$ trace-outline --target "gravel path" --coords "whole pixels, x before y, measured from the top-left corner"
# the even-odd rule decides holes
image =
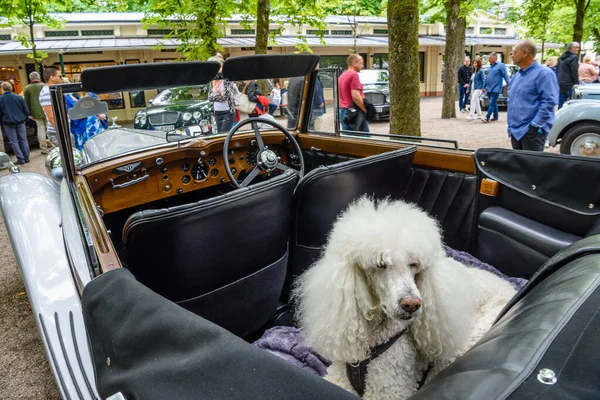
[[[49,368],[33,317],[16,263],[4,222],[3,217],[0,221],[0,380],[0,399],[58,399],[58,392]],[[457,119],[444,120],[440,119],[442,99],[429,97],[421,99],[421,114],[422,132],[424,137],[457,140],[462,148],[475,149],[481,147],[491,147],[510,148],[510,142],[506,134],[506,112],[500,112],[500,121],[486,124],[481,121],[465,121],[467,114],[458,114]],[[39,172],[45,174],[44,158],[36,148],[31,154],[31,163],[21,167],[22,172]],[[389,123],[375,123],[370,125],[373,132],[388,133]],[[8,170],[2,170],[0,176],[8,174]],[[547,150],[558,153],[556,148]]]

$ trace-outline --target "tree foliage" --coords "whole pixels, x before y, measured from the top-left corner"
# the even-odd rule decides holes
[[[392,0],[387,6],[389,46],[390,100],[391,107],[390,114],[390,132],[406,135],[421,136],[420,117],[419,47],[418,41],[419,17],[418,0]]]
[[[64,25],[64,21],[50,15],[49,3],[43,0],[0,0],[0,27],[5,28],[11,28],[15,37],[23,46],[32,50],[32,52],[26,56],[33,60],[36,65],[37,70],[43,59],[48,57],[47,53],[37,50],[34,33],[34,28],[35,24],[40,24],[48,26],[54,29],[59,29]],[[63,7],[66,5],[60,0],[55,0],[55,5]]]
[[[177,1],[167,0],[150,0],[149,9],[143,20],[147,28],[155,26],[169,30],[158,48],[171,43],[179,45],[177,49],[188,60],[204,60],[212,56],[218,51],[222,51],[222,47],[217,43],[218,39],[224,36],[224,27],[227,18],[231,17],[232,12],[237,8],[235,0],[181,0]]]

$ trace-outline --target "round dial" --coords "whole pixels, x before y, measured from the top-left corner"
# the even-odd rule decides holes
[[[182,178],[182,183],[185,184],[189,184],[191,180],[191,179],[190,175],[184,175]]]
[[[218,176],[219,172],[218,169],[214,168],[216,169],[212,169],[210,173],[212,174],[210,175],[214,177]]]
[[[208,167],[202,162],[197,163],[199,164],[194,165],[194,166],[191,171],[191,173],[192,177],[196,180],[202,180],[207,178],[208,171]]]
[[[186,163],[183,163],[181,168],[182,170],[182,172],[186,172],[190,170],[190,164]]]
[[[216,165],[216,159],[213,157],[208,160],[208,165],[212,167],[212,166]]]

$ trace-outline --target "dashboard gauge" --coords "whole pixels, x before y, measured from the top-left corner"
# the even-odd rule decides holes
[[[191,173],[192,177],[196,180],[203,180],[207,178],[208,171],[208,167],[202,162],[199,162],[192,168]]]
[[[237,172],[236,168],[231,168],[232,175],[235,175]]]
[[[216,169],[212,169],[210,173],[211,175],[211,176],[215,177],[218,176],[219,172],[218,169],[214,168]]]
[[[190,170],[190,164],[186,163],[183,163],[181,168],[182,170],[182,172],[186,172]]]
[[[189,184],[191,180],[191,179],[190,175],[184,175],[182,178],[182,183],[185,184]]]
[[[257,159],[258,149],[251,149],[246,155],[246,160],[249,166],[250,165],[256,165],[257,161]]]
[[[216,165],[216,159],[213,157],[208,160],[208,165],[212,167],[212,166]]]

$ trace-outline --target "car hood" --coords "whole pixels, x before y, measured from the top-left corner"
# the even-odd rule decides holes
[[[558,109],[557,115],[559,114],[561,110],[565,109],[569,109],[571,110],[575,108],[585,107],[586,108],[594,107],[596,108],[600,108],[600,100],[588,99],[575,99],[568,101],[559,111]]]
[[[168,111],[173,111],[178,112],[196,110],[210,106],[211,102],[207,100],[202,100],[198,101],[183,101],[172,104],[164,105],[153,105],[143,110],[148,114],[154,114],[163,112]]]
[[[146,130],[121,128],[119,129],[108,129],[90,139],[85,143],[84,148],[88,163],[91,163],[117,155],[144,148],[167,143],[166,136],[166,132]]]
[[[364,84],[363,87],[363,92],[368,92],[366,91],[375,92],[379,92],[383,93],[387,95],[389,94],[389,87],[386,83],[386,85],[374,84]]]

